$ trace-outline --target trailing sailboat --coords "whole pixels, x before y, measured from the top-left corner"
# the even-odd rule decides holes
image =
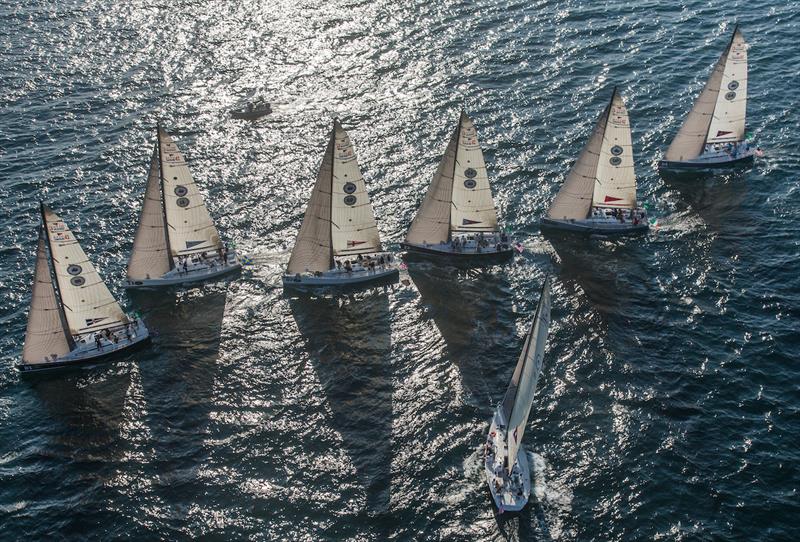
[[[746,120],[748,70],[747,57],[747,45],[741,32],[737,26],[728,45],[715,66],[709,78],[680,129],[667,150],[663,160],[659,162],[658,170],[713,169],[752,161],[760,151],[754,144],[746,140],[745,128]]]
[[[500,259],[510,258],[514,251],[511,241],[505,233],[500,231],[486,166],[473,121],[462,111],[458,122],[419,210],[412,223],[403,246],[411,253],[449,257],[453,260]]]
[[[494,414],[487,439],[485,454],[485,471],[490,492],[499,511],[519,511],[527,504],[530,493],[530,470],[525,451],[521,444],[535,393],[538,379],[541,371],[550,322],[551,295],[549,277],[545,277],[539,302],[532,324],[505,395]]]
[[[38,371],[82,363],[123,350],[149,338],[148,330],[140,319],[128,317],[114,298],[66,224],[50,209],[42,203],[41,207],[42,223],[38,241],[34,283],[21,364],[16,366],[22,371]]]
[[[183,156],[172,138],[160,126],[157,130],[157,142],[152,155],[144,201],[127,270],[127,280],[123,287],[130,289],[175,285],[195,282],[217,277],[239,269],[241,265],[235,252],[222,243],[217,230]]]
[[[560,230],[591,234],[627,234],[648,231],[646,211],[638,206],[636,198],[636,181],[630,124],[627,110],[620,94],[615,87],[611,99],[599,118],[589,139],[572,168],[544,218],[540,222],[542,229]]]
[[[329,140],[307,208],[283,280],[284,288],[302,288],[336,287],[395,281],[400,277],[393,255],[383,251],[371,203],[349,137],[335,118]]]

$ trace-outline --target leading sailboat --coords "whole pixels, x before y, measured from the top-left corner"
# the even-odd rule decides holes
[[[420,208],[412,223],[403,246],[412,254],[446,257],[451,261],[493,260],[511,258],[514,250],[508,236],[500,231],[486,166],[473,121],[462,110],[459,120]]]
[[[379,282],[398,281],[399,271],[393,256],[383,251],[372,207],[349,136],[343,129],[338,119],[334,120],[328,143],[308,205],[283,280],[284,287],[298,289],[351,286]]]
[[[149,338],[148,330],[139,318],[131,319],[122,310],[65,223],[50,209],[42,203],[41,208],[42,223],[39,236],[31,302],[21,364],[16,365],[23,372],[39,371],[87,362],[123,350]]]
[[[520,511],[527,504],[530,493],[530,469],[525,451],[521,444],[542,366],[544,353],[549,330],[551,301],[550,280],[546,277],[531,328],[503,400],[498,406],[493,417],[486,444],[484,467],[490,492],[499,511]]]
[[[599,118],[589,139],[569,173],[545,217],[540,220],[542,230],[558,230],[588,234],[617,235],[643,232],[648,230],[646,211],[638,206],[636,196],[637,182],[635,172],[629,116],[621,95],[614,87],[611,99]]]
[[[747,141],[745,133],[748,70],[747,45],[741,32],[737,26],[728,45],[715,66],[709,78],[680,129],[667,150],[663,160],[659,162],[659,170],[666,171],[674,170],[711,169],[751,162],[760,151],[755,145]]]
[[[148,288],[197,282],[221,276],[241,268],[236,253],[221,241],[217,230],[192,176],[185,158],[169,134],[158,126],[157,131],[157,142],[152,155],[144,201],[127,270],[127,280],[123,286],[128,289]]]

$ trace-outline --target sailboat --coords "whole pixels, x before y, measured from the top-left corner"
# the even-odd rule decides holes
[[[127,289],[148,288],[197,282],[221,276],[242,268],[236,253],[221,241],[217,230],[183,156],[174,141],[166,131],[158,127],[156,144],[151,159],[144,201],[127,270],[127,280],[123,286]]]
[[[398,281],[399,271],[393,255],[383,251],[372,207],[349,136],[342,127],[338,119],[334,120],[328,143],[283,280],[284,287],[298,289],[363,285],[371,283]]]
[[[636,179],[629,116],[621,95],[615,86],[611,99],[599,118],[587,143],[581,152],[549,209],[547,215],[539,221],[543,230],[558,230],[588,234],[601,234],[606,235],[640,233],[648,230],[646,211],[638,206],[636,198]]]
[[[539,302],[531,327],[507,390],[493,417],[486,443],[484,467],[488,485],[495,504],[501,513],[505,511],[513,512],[522,510],[527,503],[530,493],[530,469],[525,451],[521,444],[535,393],[537,382],[541,371],[550,322],[551,295],[549,277],[545,277]]]
[[[728,45],[715,66],[709,78],[680,129],[668,148],[663,160],[659,162],[659,170],[713,169],[751,162],[760,151],[753,143],[746,140],[745,130],[747,98],[747,45],[737,25]]]
[[[514,251],[511,241],[505,233],[500,231],[486,166],[473,121],[462,111],[456,128],[452,135],[436,172],[421,205],[411,225],[405,241],[402,245],[411,254],[446,257],[451,260],[493,260],[511,258]]]
[[[128,317],[114,298],[66,224],[49,207],[41,204],[42,224],[39,235],[31,303],[21,363],[16,366],[23,372],[47,370],[94,360],[124,350],[149,338],[149,332],[141,319]]]

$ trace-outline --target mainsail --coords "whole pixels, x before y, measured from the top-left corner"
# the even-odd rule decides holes
[[[334,255],[341,256],[381,252],[381,243],[370,200],[350,139],[336,118],[331,136],[334,141],[332,162],[331,231],[332,244]]]
[[[671,161],[681,161],[694,159],[702,154],[706,143],[732,142],[744,140],[747,96],[747,46],[743,36],[737,26],[728,46],[722,54],[686,119],[665,154],[665,159]]]
[[[333,254],[333,247],[331,235],[331,200],[333,165],[333,159],[336,142],[335,134],[332,133],[325,152],[297,238],[288,263],[287,272],[291,274],[310,272],[324,272],[334,267]]]
[[[452,209],[450,215],[450,231],[474,231],[491,232],[497,230],[497,218],[486,166],[473,121],[462,110],[459,123],[458,145],[456,151],[452,183]]]
[[[160,126],[158,132],[163,206],[167,227],[170,253],[174,257],[188,255],[223,248],[219,235],[201,195],[192,177],[187,163],[174,141]]]
[[[636,206],[636,183],[629,117],[621,95],[615,87],[609,103],[600,116],[587,143],[581,152],[548,211],[548,216],[553,219],[566,220],[582,220],[588,217],[592,206],[630,208]]]
[[[159,157],[157,147],[152,155],[144,201],[134,241],[132,253],[128,263],[127,275],[130,280],[139,280],[160,277],[171,269],[172,259],[169,255],[162,203],[159,170]]]
[[[636,204],[636,181],[632,148],[631,132],[628,113],[621,96],[615,87],[610,104],[597,167],[592,202],[594,206],[607,207],[634,208]]]
[[[70,352],[72,344],[72,337],[66,332],[62,313],[57,298],[51,275],[46,246],[46,235],[42,227],[38,243],[34,282],[23,351],[23,361],[28,364],[49,362],[53,358],[62,356]]]
[[[507,421],[506,436],[508,457],[507,468],[510,473],[516,460],[536,390],[536,385],[542,368],[543,358],[549,329],[551,304],[550,281],[546,276],[534,320],[502,403],[503,415]]]
[[[462,110],[458,125],[453,133],[428,190],[409,230],[406,241],[413,244],[436,244],[448,241],[452,232],[480,231],[489,232],[497,230],[497,217],[490,186],[486,166],[473,121]]]
[[[72,336],[110,327],[128,324],[128,319],[89,260],[72,233],[63,221],[47,207],[42,205],[42,214],[55,276],[67,325]]]

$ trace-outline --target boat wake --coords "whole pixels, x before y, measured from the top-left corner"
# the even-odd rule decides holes
[[[534,452],[526,451],[531,471],[531,498],[529,502],[531,520],[536,523],[536,530],[547,534],[546,539],[559,540],[566,534],[568,539],[574,537],[575,533],[565,533],[564,521],[572,512],[572,490],[561,480],[554,478],[555,474],[543,456]]]

